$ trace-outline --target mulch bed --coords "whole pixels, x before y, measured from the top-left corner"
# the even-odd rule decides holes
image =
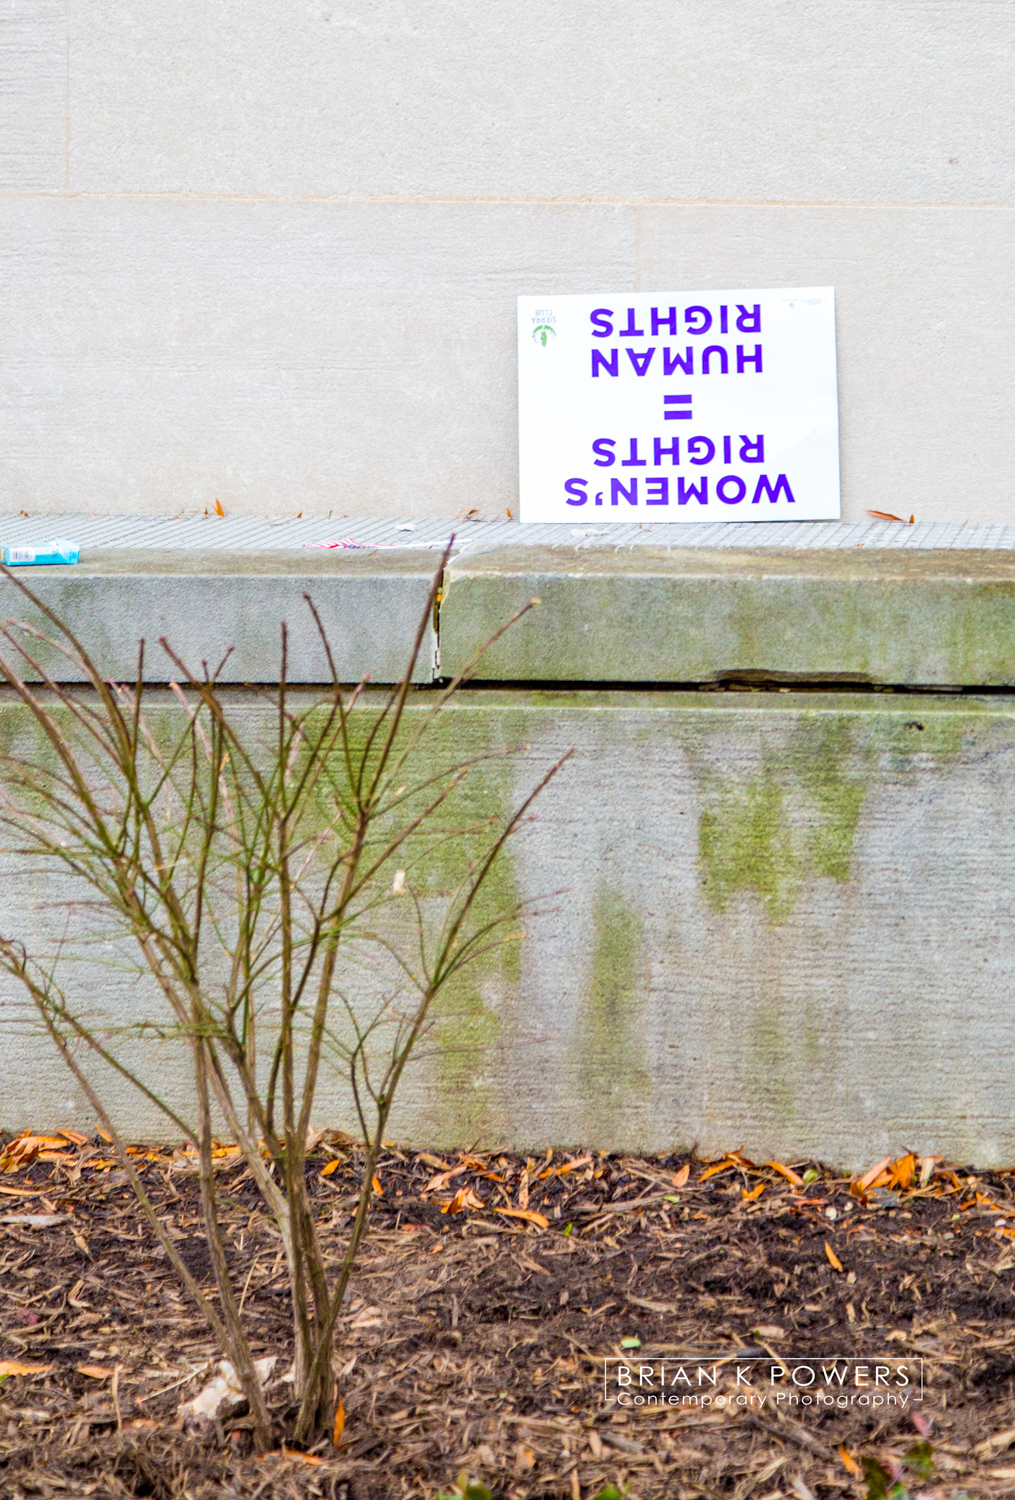
[[[1015,1494],[1015,1240],[1015,1177],[902,1158],[861,1185],[810,1164],[755,1167],[735,1152],[723,1164],[562,1153],[528,1161],[506,1152],[446,1158],[392,1149],[384,1160],[367,1243],[341,1323],[335,1367],[347,1418],[341,1448],[255,1457],[241,1417],[203,1438],[183,1433],[176,1408],[208,1379],[218,1354],[137,1210],[106,1145],[58,1137],[47,1145],[0,1148],[0,1360],[50,1368],[0,1382],[0,1493],[5,1497],[152,1496],[155,1500],[324,1496],[344,1500],[436,1495],[464,1471],[507,1500],[591,1500],[608,1482],[642,1500],[721,1496],[744,1500],[866,1495],[857,1460],[902,1454],[930,1424],[935,1474],[909,1491],[937,1498]],[[622,1409],[604,1399],[602,1358],[721,1358],[745,1348],[781,1355],[924,1359],[926,1401],[908,1410]],[[255,1352],[290,1362],[286,1268],[242,1163],[227,1151],[219,1158],[223,1213]],[[147,1185],[192,1271],[207,1272],[192,1153],[137,1147]],[[310,1170],[324,1241],[337,1259],[355,1201],[358,1149],[332,1133],[321,1140]],[[284,1427],[292,1387],[279,1378],[268,1389]]]

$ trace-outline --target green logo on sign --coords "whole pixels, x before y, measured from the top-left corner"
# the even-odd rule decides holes
[[[548,324],[543,323],[534,327],[532,336],[534,341],[543,347],[547,346],[548,342],[556,337],[556,332],[554,328]]]

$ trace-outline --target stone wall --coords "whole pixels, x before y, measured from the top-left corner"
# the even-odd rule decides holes
[[[452,515],[472,507],[499,517],[516,501],[514,298],[519,293],[832,283],[838,290],[844,516],[873,507],[930,520],[1005,520],[1011,513],[1013,363],[1011,73],[1015,26],[1011,6],[979,0],[757,0],[682,0],[681,4],[514,0],[486,7],[463,0],[247,0],[210,6],[187,0],[123,7],[100,0],[2,0],[0,7],[0,409],[5,433],[0,482],[3,509],[173,512],[221,503],[231,514]]]

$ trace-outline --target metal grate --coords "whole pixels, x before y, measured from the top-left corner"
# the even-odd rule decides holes
[[[121,548],[258,551],[299,548],[330,540],[350,540],[363,547],[439,551],[454,533],[456,552],[485,551],[503,545],[575,545],[593,547],[777,547],[799,549],[882,548],[1015,550],[1015,524],[923,523],[909,525],[871,520],[863,522],[777,522],[685,524],[611,524],[599,527],[591,523],[522,525],[507,521],[454,522],[446,519],[277,519],[240,517],[93,515],[69,513],[30,517],[0,514],[0,545],[32,545],[60,535],[90,549]]]

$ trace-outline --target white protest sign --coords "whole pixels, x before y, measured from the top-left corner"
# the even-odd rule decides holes
[[[518,319],[520,460],[520,519],[524,522],[594,521],[601,523],[836,519],[840,514],[834,289],[832,288],[519,297]]]

